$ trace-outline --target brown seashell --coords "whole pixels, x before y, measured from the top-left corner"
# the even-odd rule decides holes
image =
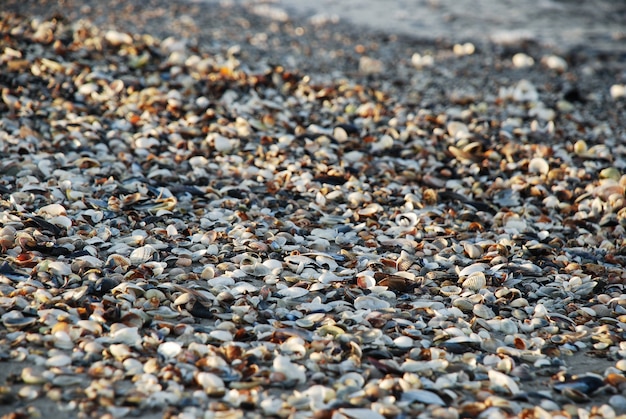
[[[615,373],[611,373],[606,376],[605,381],[607,383],[611,385],[616,387],[624,383],[626,383],[626,377],[620,374]]]

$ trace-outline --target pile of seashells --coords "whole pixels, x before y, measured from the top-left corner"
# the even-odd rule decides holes
[[[87,21],[30,19],[0,12],[0,83],[3,87],[0,108],[0,365],[15,366],[0,389],[0,411],[38,417],[37,401],[50,400],[64,415],[77,416],[258,417],[315,418],[612,417],[626,413],[626,250],[624,232],[626,225],[626,138],[624,85],[593,63],[572,64],[556,54],[532,57],[521,52],[502,58],[464,45],[405,55],[397,69],[405,84],[386,74],[384,52],[363,55],[351,77],[311,76],[275,64],[243,62],[238,46],[225,52],[193,49],[183,40],[99,29]],[[578,83],[598,88],[592,92],[558,87]],[[492,72],[490,84],[480,87],[480,71]]]

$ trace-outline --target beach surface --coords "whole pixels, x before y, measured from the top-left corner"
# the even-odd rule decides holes
[[[626,58],[623,2],[613,1],[410,1],[274,1],[4,1],[0,15],[0,247],[0,413],[3,418],[133,417],[156,418],[236,417],[327,418],[481,417],[487,415],[538,417],[626,414],[626,300],[622,291],[626,282],[626,175]]]

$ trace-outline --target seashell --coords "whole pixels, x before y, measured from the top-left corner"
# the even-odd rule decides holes
[[[416,389],[412,389],[406,391],[402,393],[401,400],[402,402],[416,403],[414,402],[421,403],[427,405],[433,405],[445,406],[447,405],[441,397],[432,391],[426,390]]]
[[[138,265],[147,262],[151,260],[156,251],[154,247],[150,245],[144,245],[132,251],[129,257],[130,262],[134,265]]]
[[[483,254],[483,251],[481,247],[471,243],[464,243],[463,246],[464,250],[468,257],[472,259],[476,259],[480,258]]]
[[[58,354],[60,355],[55,355],[51,357],[46,360],[45,365],[48,367],[65,367],[71,365],[72,361],[72,359],[68,356],[64,354]]]
[[[455,298],[452,302],[452,306],[456,307],[465,312],[471,312],[473,309],[475,304],[473,302],[466,298],[461,297],[459,298]]]
[[[593,375],[583,375],[567,381],[554,384],[552,388],[565,394],[565,391],[573,391],[572,395],[575,395],[579,393],[586,395],[592,394],[604,385],[604,381],[601,377]]]
[[[388,308],[391,306],[388,302],[373,296],[360,296],[355,299],[354,304],[355,309],[360,310],[383,310]]]
[[[448,286],[444,286],[440,288],[440,293],[445,296],[449,296],[461,294],[462,288],[459,287],[454,285],[450,285]]]
[[[419,219],[416,213],[412,212],[407,213],[403,213],[399,214],[395,217],[395,224],[401,227],[406,227],[408,228],[416,226],[419,222]]]
[[[34,400],[39,397],[39,392],[36,387],[28,385],[19,389],[17,393],[20,398],[27,401],[31,401]]]
[[[625,97],[626,97],[626,84],[612,84],[609,90],[611,98],[615,99],[619,99]]]
[[[67,213],[65,207],[60,204],[50,204],[42,207],[37,211],[37,214],[41,215],[56,216],[67,215]]]
[[[462,283],[462,288],[471,290],[476,292],[484,288],[485,288],[487,282],[485,276],[483,272],[474,272],[467,276],[465,280]]]
[[[401,336],[393,340],[393,342],[396,347],[405,349],[413,347],[414,343],[414,340],[408,336]]]
[[[114,46],[119,46],[124,44],[127,45],[133,45],[133,38],[129,34],[120,32],[119,31],[109,30],[104,35],[104,39],[110,44]]]
[[[491,319],[496,316],[492,309],[487,306],[483,304],[476,304],[473,309],[472,311],[477,317],[485,319]]]
[[[376,214],[381,214],[384,210],[384,209],[380,204],[376,203],[371,203],[366,206],[365,207],[358,210],[357,211],[357,215],[358,214],[365,217],[370,217]]]
[[[24,317],[21,312],[12,311],[7,313],[2,316],[2,322],[5,327],[10,331],[15,331],[25,329],[35,324],[39,320],[34,317]]]
[[[49,378],[45,376],[42,371],[31,367],[27,367],[22,369],[21,376],[22,381],[26,384],[43,384],[49,381]]]
[[[547,175],[550,169],[549,163],[545,159],[540,157],[536,157],[531,160],[528,165],[528,172],[532,174],[536,174]]]
[[[120,343],[118,344],[114,344],[110,345],[108,350],[113,357],[118,361],[122,361],[132,356],[133,354],[130,348],[126,344]]]
[[[470,265],[469,265],[458,272],[458,274],[459,278],[466,277],[477,272],[482,272],[486,271],[489,267],[490,266],[484,263],[475,263]]]
[[[279,355],[274,358],[273,365],[273,371],[282,375],[286,381],[291,382],[302,384],[306,382],[306,370],[304,366],[292,363],[290,359],[287,356]]]
[[[167,358],[173,358],[179,355],[182,351],[182,347],[180,343],[171,341],[162,343],[158,348],[156,352]]]
[[[309,292],[310,291],[305,288],[297,287],[298,286],[294,286],[292,287],[284,288],[278,291],[277,294],[283,297],[294,299],[300,298],[309,293]]]
[[[488,374],[490,382],[490,386],[493,390],[502,392],[508,395],[512,395],[514,396],[520,393],[520,389],[514,379],[498,371],[494,370],[489,370]]]
[[[512,62],[515,67],[520,68],[532,67],[534,64],[534,59],[531,57],[523,53],[516,53],[512,58]]]
[[[112,330],[109,336],[112,343],[123,343],[129,345],[136,346],[140,345],[142,340],[137,327],[127,327],[125,326],[116,330]]]
[[[466,124],[459,121],[452,121],[447,124],[447,130],[449,135],[454,138],[458,140],[459,139],[467,138],[471,135],[468,127]]]
[[[199,372],[195,374],[195,381],[202,387],[206,394],[212,397],[221,397],[225,393],[226,389],[225,383],[220,377],[215,374],[207,372]]]

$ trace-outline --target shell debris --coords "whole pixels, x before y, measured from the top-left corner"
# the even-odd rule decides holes
[[[416,52],[416,43],[359,33],[345,24],[296,22],[283,9],[233,5],[202,11],[198,5],[156,0],[154,13],[141,13],[130,4],[110,28],[96,25],[107,6],[70,1],[52,17],[30,17],[12,0],[11,8],[0,12],[2,43],[0,51],[0,359],[13,367],[0,390],[0,410],[16,417],[41,417],[40,402],[76,417],[139,417],[158,412],[170,417],[330,417],[334,418],[607,416],[626,413],[625,279],[626,165],[623,76],[606,56],[558,54],[550,48],[525,42],[494,48],[476,43],[433,43]]]

